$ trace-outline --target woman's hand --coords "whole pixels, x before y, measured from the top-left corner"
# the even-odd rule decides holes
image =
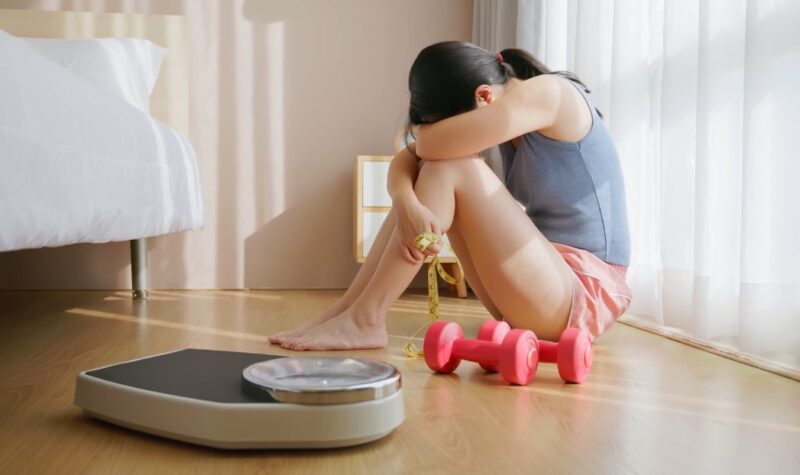
[[[428,231],[441,235],[441,230],[437,218],[428,208],[418,201],[415,194],[411,193],[393,205],[396,211],[396,224],[400,239],[398,241],[399,249],[404,258],[413,264],[419,264],[428,256],[436,255],[441,249],[439,245],[435,243],[430,244],[423,252],[415,247],[415,239],[421,232]]]

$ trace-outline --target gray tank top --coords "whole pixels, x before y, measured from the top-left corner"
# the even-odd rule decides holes
[[[549,241],[587,250],[608,263],[628,266],[630,259],[630,241],[623,178],[617,152],[610,135],[589,96],[580,85],[565,78],[581,92],[592,113],[592,126],[588,134],[578,142],[568,142],[551,139],[535,131],[523,135],[516,150],[510,141],[499,145],[503,166],[503,179],[512,196],[525,207],[525,212]]]

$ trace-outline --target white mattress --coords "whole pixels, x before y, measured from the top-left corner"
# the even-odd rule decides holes
[[[174,130],[145,114],[118,97],[94,86],[38,53],[23,41],[0,30],[0,194],[0,251],[77,243],[127,240],[198,228],[203,225],[203,205],[196,157],[190,143]]]

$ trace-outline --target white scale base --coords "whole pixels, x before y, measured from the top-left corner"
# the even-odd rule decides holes
[[[277,402],[266,393],[250,388],[241,379],[241,370],[253,363],[277,357],[273,355],[206,350],[187,349],[82,372],[78,375],[74,402],[93,417],[142,432],[201,445],[226,449],[287,448],[325,448],[342,447],[366,443],[386,436],[404,421],[404,413],[402,390],[382,399],[349,404],[325,405],[302,405]]]

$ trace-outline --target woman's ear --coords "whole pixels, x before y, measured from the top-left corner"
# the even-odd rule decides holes
[[[484,84],[477,87],[475,91],[475,99],[477,107],[481,107],[490,104],[494,99],[494,92],[491,86]]]

